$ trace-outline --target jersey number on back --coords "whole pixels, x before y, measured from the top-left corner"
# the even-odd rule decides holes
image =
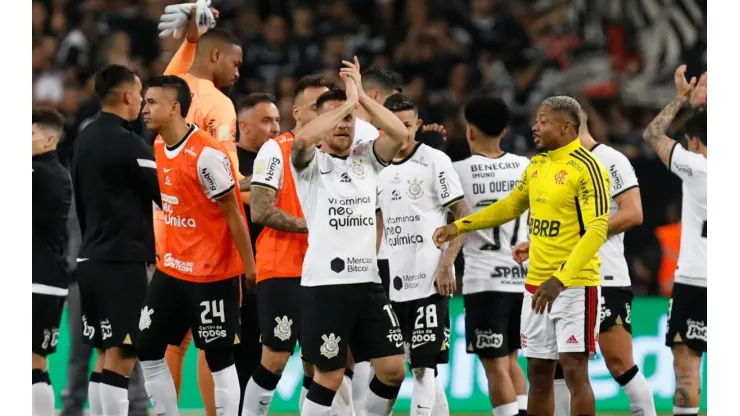
[[[501,249],[500,232],[500,227],[494,227],[492,231],[494,240],[493,244],[487,243],[480,247],[480,251],[497,251]],[[520,217],[516,218],[515,223],[513,234],[510,243],[511,247],[515,246],[518,240],[518,233],[520,226]],[[493,200],[483,200],[479,202],[476,206],[482,208],[491,205],[499,200],[495,199]]]
[[[703,224],[701,237],[703,238],[707,238],[707,220],[703,221]]]

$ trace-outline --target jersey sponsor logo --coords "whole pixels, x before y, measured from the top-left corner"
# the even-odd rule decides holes
[[[494,181],[488,182],[488,186],[486,186],[486,183],[473,183],[472,189],[474,195],[484,194],[488,192],[493,193],[510,193],[516,186],[519,182],[519,180],[507,180],[503,181]]]
[[[411,349],[415,349],[426,344],[430,342],[436,342],[436,335],[433,333],[413,333],[412,338]]]
[[[406,346],[403,344],[405,344],[403,339],[402,332],[400,328],[390,328],[386,337],[390,343],[394,343],[397,347]]]
[[[184,150],[184,154],[185,153],[196,158],[197,154],[195,151],[194,145]]]
[[[485,330],[475,329],[476,339],[476,349],[500,348],[503,344],[503,335],[489,330]]]
[[[495,177],[495,171],[500,170],[518,169],[520,166],[520,162],[516,161],[511,162],[495,162],[483,164],[476,164],[470,165],[470,169],[472,174],[472,179],[489,179]]]
[[[403,227],[400,225],[391,225],[384,228],[387,243],[392,247],[414,244],[420,244],[424,243],[423,237],[419,234],[414,234],[404,233]]]
[[[397,190],[393,190],[391,194],[392,196],[391,200],[394,201],[402,200],[401,199],[401,195],[399,191]]]
[[[423,181],[424,180],[420,181],[416,178],[412,179],[414,180],[408,181],[409,186],[407,190],[407,195],[413,200],[417,200],[423,196],[424,192],[422,185]]]
[[[556,174],[555,177],[555,183],[559,185],[563,185],[565,183],[565,179],[568,173],[567,171],[563,170],[562,170]]]
[[[506,284],[519,284],[524,283],[522,279],[526,278],[527,268],[523,266],[509,267],[502,266],[498,266],[494,268],[494,272],[490,274],[490,278],[504,279],[499,283]]]
[[[172,204],[170,205],[175,205],[179,204],[179,200],[177,197],[162,193],[161,194],[161,198],[163,203]]]
[[[347,183],[351,182],[351,177],[350,179],[349,175],[345,172],[341,174],[340,184],[341,183]],[[331,171],[327,172],[325,173],[330,173]],[[323,171],[322,173],[324,173]]]
[[[398,184],[401,183],[400,174],[397,172],[394,177],[390,182],[394,184]]]
[[[352,164],[351,171],[356,178],[360,179],[364,179],[367,173],[366,172],[365,166],[363,164],[363,160],[361,159],[355,159]]]
[[[51,330],[47,329],[43,330],[44,335],[44,339],[42,343],[41,347],[44,351],[50,347],[53,348],[58,344],[59,330],[58,328],[52,328]]]
[[[283,317],[275,317],[276,325],[273,332],[275,337],[283,341],[290,339],[292,332],[292,325],[293,321],[284,315]]]
[[[621,176],[617,170],[615,165],[611,165],[610,168],[610,174],[612,178],[612,187],[614,191],[617,191],[623,188],[623,181]]]
[[[218,339],[227,337],[227,331],[220,325],[199,325],[198,330],[198,335],[202,338],[205,343],[210,343]]]
[[[400,276],[395,276],[393,280],[393,285],[394,289],[398,291],[403,290],[415,289],[419,287],[423,281],[428,277],[424,272],[418,274],[412,275],[405,274]]]
[[[225,323],[226,319],[223,299],[217,299],[219,300],[204,301],[199,304],[203,309],[200,315],[201,324],[199,325],[197,330],[198,334],[203,340],[205,343],[209,343],[220,338],[227,338],[227,330],[221,326],[223,325],[213,323],[214,319],[219,319],[221,323]]]
[[[424,157],[422,156],[418,158],[419,159],[413,158],[411,160],[412,162],[420,165],[424,167],[429,167],[429,164],[424,161]]]
[[[533,179],[538,177],[538,170],[536,170],[532,173],[531,178],[533,178]]]
[[[529,231],[530,235],[536,236],[549,237],[556,237],[559,235],[561,224],[561,222],[557,220],[550,220],[538,219],[530,216],[528,223]]]
[[[170,176],[166,176],[164,182],[166,186],[172,186],[172,182]]]
[[[364,272],[369,271],[370,266],[373,262],[372,258],[354,257],[349,257],[345,260],[341,258],[337,257],[331,260],[330,265],[331,270],[335,272],[335,273],[339,273],[345,270],[350,273],[355,272]]]
[[[579,163],[574,160],[570,160],[567,164],[567,166],[573,167],[577,172],[582,172],[583,170],[583,168],[580,163]]]
[[[206,186],[212,191],[216,191],[217,189],[216,183],[208,169],[209,168],[203,167],[201,170],[201,174],[204,179],[206,183]]]
[[[697,339],[702,341],[707,342],[707,328],[705,322],[701,321],[691,320],[693,319],[686,319],[687,326],[686,339]]]
[[[329,359],[333,358],[337,356],[339,352],[339,342],[341,341],[341,337],[335,336],[335,333],[330,333],[328,337],[326,334],[322,335],[323,344],[320,347],[320,353],[324,356]]]
[[[182,272],[187,273],[192,273],[194,266],[193,262],[185,261],[180,260],[174,257],[173,257],[171,253],[165,253],[164,259],[163,266],[169,268]]]
[[[169,204],[163,203],[162,211],[165,212],[164,218],[165,224],[178,228],[196,228],[197,226],[196,221],[192,218],[178,216],[172,215],[172,208]]]
[[[448,185],[446,176],[444,171],[441,171],[438,175],[438,181],[440,186],[441,192],[441,198],[444,199],[449,198],[450,194],[449,185]]]
[[[105,340],[112,337],[112,327],[109,320],[110,319],[100,320],[100,326],[102,338],[102,340]]]
[[[280,160],[279,159],[275,157],[271,157],[269,163],[267,164],[266,171],[264,175],[266,181],[273,181],[277,170],[280,164]]]
[[[685,174],[690,177],[693,176],[693,172],[691,167],[690,166],[690,165],[685,164],[681,164],[674,162],[674,166],[676,170]]]
[[[375,226],[375,219],[373,216],[355,215],[355,210],[353,206],[365,204],[370,204],[372,201],[370,197],[358,197],[354,198],[344,199],[339,200],[332,198],[327,199],[330,205],[328,211],[329,221],[329,225],[336,230],[347,227],[358,227]]]
[[[95,328],[94,327],[89,325],[86,318],[86,315],[82,315],[81,319],[83,324],[83,336],[87,336],[89,340],[92,340],[94,336],[95,332]]]
[[[151,326],[151,316],[154,312],[154,309],[150,309],[147,305],[143,307],[140,314],[139,327],[140,331],[147,329]]]

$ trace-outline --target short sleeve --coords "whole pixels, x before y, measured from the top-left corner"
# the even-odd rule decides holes
[[[227,155],[221,151],[210,147],[204,147],[199,156],[197,164],[199,178],[203,191],[208,198],[212,200],[216,200],[226,195],[234,189],[235,184],[230,161]]]
[[[367,160],[372,166],[374,171],[378,174],[387,166],[377,154],[375,151],[374,146],[375,140],[360,140],[354,144],[353,154],[357,153],[361,153],[363,158]]]
[[[453,167],[451,160],[447,155],[441,153],[436,156],[434,168],[434,186],[440,203],[445,207],[447,207],[464,198],[464,194],[459,176]]]
[[[611,179],[611,183],[610,194],[612,199],[634,188],[638,188],[639,184],[633,167],[630,163],[626,156],[619,152],[614,150],[615,157],[611,164],[608,168]]]
[[[690,182],[705,179],[707,167],[707,161],[704,156],[689,151],[684,148],[680,144],[676,143],[671,153],[669,161],[669,167],[670,171],[680,177],[682,181]]]
[[[272,189],[277,191],[281,188],[283,177],[283,158],[281,150],[278,143],[274,140],[268,140],[260,149],[255,160],[251,182],[252,186],[260,186]]]

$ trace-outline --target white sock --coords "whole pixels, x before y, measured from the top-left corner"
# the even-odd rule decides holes
[[[128,377],[122,375],[108,370],[104,370],[101,375],[100,394],[104,416],[127,416],[129,408],[128,391]]]
[[[385,393],[381,393],[389,397],[393,394],[389,390],[393,389],[392,387],[385,385],[375,377],[370,384],[370,388],[367,390],[365,406],[367,416],[391,416],[397,399],[398,390],[400,390],[400,385],[395,391],[395,397],[391,398],[380,397],[377,393],[385,391]]]
[[[142,361],[141,366],[145,381],[145,388],[149,396],[150,401],[156,414],[165,414],[169,416],[179,416],[177,396],[173,379],[164,359],[151,361]]]
[[[32,412],[33,416],[52,416],[54,411],[54,403],[55,405],[54,393],[51,385],[45,382],[38,382],[33,384],[32,385]]]
[[[493,416],[518,416],[519,412],[519,406],[517,401],[510,403],[498,406],[493,409]]]
[[[429,416],[434,406],[436,394],[436,384],[434,374],[434,369],[428,368],[416,368],[412,370],[414,383],[413,387],[411,400],[410,415],[425,416]]]
[[[353,381],[349,377],[345,375],[339,388],[334,396],[331,408],[333,414],[349,416],[357,416],[354,407],[352,394],[353,390]]]
[[[100,373],[92,373],[91,378],[95,378],[97,381],[90,380],[88,386],[88,397],[90,416],[103,416],[103,409],[100,394],[100,385],[99,381]]]
[[[432,411],[432,416],[449,416],[450,414],[449,406],[444,387],[441,384],[439,378],[435,378],[435,392],[436,392],[434,404]]]
[[[279,375],[274,374],[260,364],[254,372],[245,388],[242,412],[242,416],[266,416],[273,398],[275,389],[280,379]]]
[[[303,383],[300,395],[299,402],[299,413],[301,409],[302,410],[303,405],[305,401],[308,392],[308,388],[310,387],[309,379],[310,380],[312,384],[312,379],[308,377],[304,376]]]
[[[525,395],[518,395],[517,398],[518,405],[519,409],[525,411],[526,413],[528,401],[528,397],[525,393]]]
[[[366,397],[369,384],[374,374],[371,364],[368,360],[364,362],[356,362],[353,370],[354,374],[352,382],[352,399],[356,416],[366,416]]]
[[[656,416],[655,404],[651,387],[642,373],[638,371],[631,380],[624,385],[622,387],[629,399],[632,413],[647,416]]]
[[[214,383],[214,395],[216,408],[219,415],[228,416],[238,416],[239,411],[240,391],[240,386],[238,376],[235,365],[234,364],[217,372],[212,372]]]
[[[698,415],[699,411],[699,407],[693,408],[674,407],[676,406],[673,407],[673,415]]]
[[[566,384],[564,379],[556,379],[554,383],[555,409],[554,416],[570,416],[570,410],[571,398],[569,390]]]
[[[331,410],[332,408],[328,406],[324,406],[316,403],[308,399],[307,398],[304,402],[300,412],[300,416],[329,416],[332,414]]]

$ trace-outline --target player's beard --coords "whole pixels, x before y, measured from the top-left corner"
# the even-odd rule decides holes
[[[350,135],[344,136],[337,136],[335,135],[330,138],[324,141],[325,145],[323,149],[327,148],[327,147],[337,154],[343,154],[347,152],[350,148],[354,139]]]

